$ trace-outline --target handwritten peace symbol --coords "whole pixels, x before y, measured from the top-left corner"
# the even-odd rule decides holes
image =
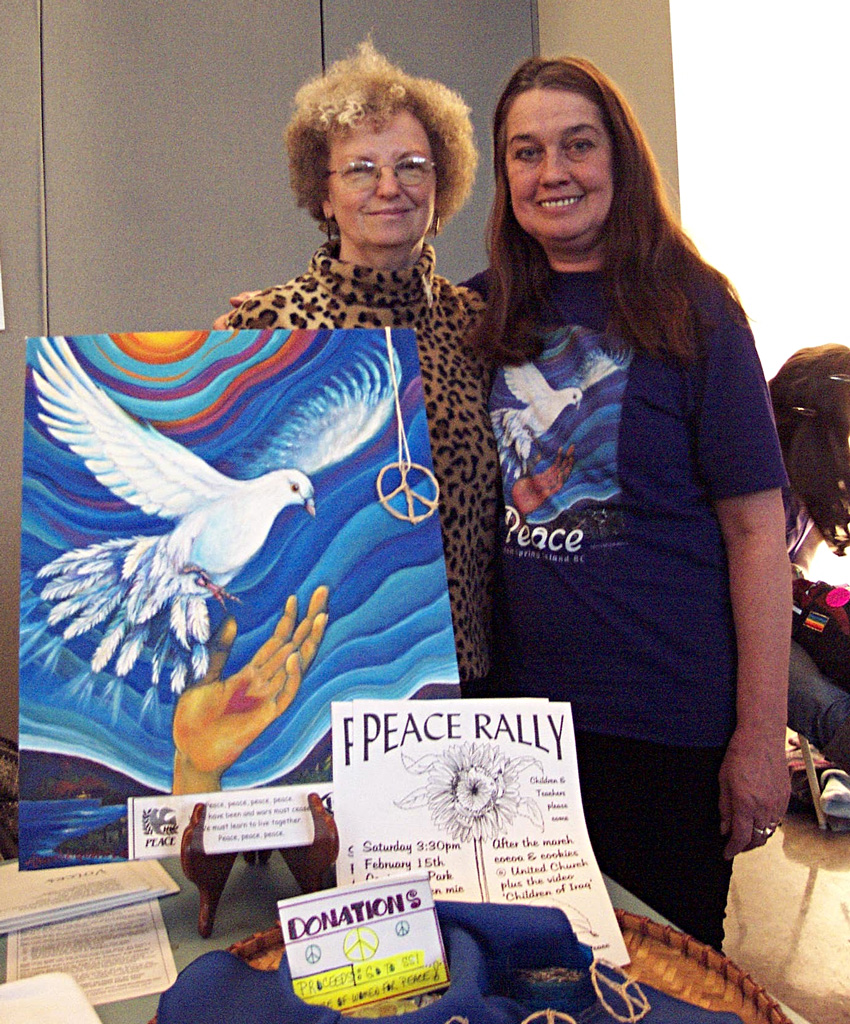
[[[396,923],[395,930],[396,935],[402,937],[408,934],[410,927],[408,922],[403,920]]]
[[[343,951],[348,960],[352,962],[364,961],[373,957],[377,951],[379,944],[378,936],[372,929],[364,927],[351,930],[345,937],[343,941]]]
[[[439,485],[432,471],[421,464],[407,462],[389,463],[383,467],[377,477],[376,486],[380,503],[392,517],[415,524],[430,517],[438,508]],[[420,475],[430,482],[433,488],[433,498],[419,493],[407,479],[411,470],[418,470]],[[397,486],[388,492],[384,491],[384,478],[389,470],[395,470],[400,481]],[[404,495],[407,513],[400,511],[393,506],[392,500],[400,494]],[[416,512],[417,506],[426,511]]]
[[[315,944],[310,944],[305,951],[305,960],[310,964],[316,964],[321,958],[321,948]]]

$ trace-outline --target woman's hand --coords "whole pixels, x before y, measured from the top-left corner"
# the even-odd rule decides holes
[[[732,736],[720,772],[720,797],[721,831],[729,838],[723,854],[729,859],[740,853],[762,846],[768,840],[780,823],[788,805],[790,783],[785,754],[784,731],[781,739],[769,738],[762,734],[748,735],[745,728],[739,727]]]
[[[235,309],[242,305],[246,301],[256,295],[259,291],[244,291],[235,296],[232,296],[229,300],[231,307]],[[228,320],[232,313],[232,309],[230,312],[222,314],[213,321],[213,330],[226,330],[230,327]]]
[[[259,735],[290,706],[320,645],[327,622],[328,589],[322,585],[314,591],[306,614],[296,629],[297,599],[291,595],[273,634],[259,649],[248,664],[227,678],[222,680],[223,670],[236,636],[237,626],[232,616],[226,619],[210,643],[210,667],[203,681],[183,692],[177,702],[173,723],[175,758],[172,792],[177,793],[213,792],[221,789],[221,776]]]
[[[721,831],[729,838],[723,854],[730,859],[738,853],[763,845],[781,821],[789,800],[790,782],[784,753],[791,626],[791,577],[784,535],[784,510],[779,489],[719,500],[715,505],[727,552],[730,589],[738,652],[736,726],[719,774]]]

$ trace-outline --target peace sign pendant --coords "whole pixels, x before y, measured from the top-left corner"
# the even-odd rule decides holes
[[[416,524],[429,518],[438,509],[439,485],[432,471],[420,463],[400,462],[387,464],[380,471],[375,482],[380,503],[394,518]],[[415,489],[414,483],[409,481],[408,477],[414,470],[418,471],[419,481],[425,479],[433,490],[433,496],[424,495]],[[384,491],[385,477],[389,470],[395,470],[399,482],[390,490]],[[400,494],[404,495],[405,512],[395,507],[391,502]],[[391,483],[391,479],[386,481],[387,486]],[[424,511],[416,511],[419,507]]]

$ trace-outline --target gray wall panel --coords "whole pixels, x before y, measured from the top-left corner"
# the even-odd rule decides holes
[[[318,236],[290,200],[281,137],[295,86],[305,75],[321,70],[319,7],[315,0],[288,1],[286,18],[273,0],[220,4],[197,0],[151,6],[148,0],[125,0],[120,4],[82,0],[44,0],[44,87],[50,331],[60,333],[206,327],[233,291],[285,279],[303,265]]]
[[[326,61],[330,62],[354,51],[358,42],[370,34],[376,47],[412,74],[436,78],[459,92],[470,106],[481,159],[474,192],[468,204],[437,239],[438,269],[445,276],[457,282],[485,267],[484,229],[492,195],[490,125],[494,106],[504,84],[515,65],[536,51],[536,0],[432,0],[414,3],[395,0],[324,0]]]
[[[38,0],[0,0],[0,167],[2,171],[2,201],[0,205],[0,262],[2,270],[6,330],[0,333],[5,362],[0,384],[0,555],[0,736],[17,736],[18,573],[20,526],[20,482],[24,357],[23,337],[43,330],[41,257],[40,174],[40,94]]]

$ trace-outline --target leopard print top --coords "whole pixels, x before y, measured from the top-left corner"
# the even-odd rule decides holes
[[[416,331],[435,475],[440,485],[439,510],[460,676],[462,683],[482,678],[490,668],[491,590],[496,544],[498,476],[497,453],[487,408],[490,375],[485,365],[459,344],[483,304],[479,295],[434,274],[434,249],[426,244],[417,265],[405,271],[379,271],[342,262],[335,257],[336,245],[328,242],[315,253],[307,273],[285,284],[261,291],[231,313],[227,324],[234,328],[342,328],[407,327]]]

